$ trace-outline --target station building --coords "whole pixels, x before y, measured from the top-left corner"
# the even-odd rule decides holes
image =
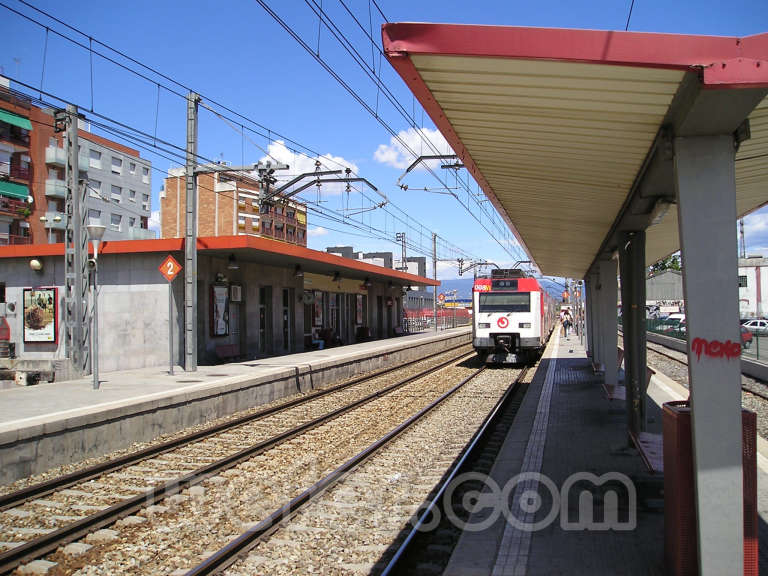
[[[438,283],[430,279],[266,238],[242,235],[198,238],[198,301],[197,352],[199,365],[266,357],[393,336],[400,333],[405,286],[433,286]],[[184,357],[183,297],[184,287],[183,271],[170,285],[172,299],[169,305],[169,283],[158,269],[169,254],[184,264],[184,240],[180,238],[104,242],[100,245],[98,290],[99,322],[99,367],[105,371],[169,365],[171,353],[175,364],[182,365]],[[0,246],[0,301],[0,336],[15,359],[0,358],[0,368],[54,373],[56,379],[66,378],[68,367],[64,320],[64,244]],[[173,349],[169,350],[170,326],[173,330]],[[31,260],[38,260],[39,270],[31,269]]]

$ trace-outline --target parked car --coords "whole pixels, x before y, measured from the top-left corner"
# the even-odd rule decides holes
[[[751,346],[753,339],[753,335],[743,324],[740,328],[740,333],[742,348],[748,350]]]
[[[670,335],[674,335],[686,332],[687,328],[685,314],[674,313],[663,319],[656,329],[662,333],[669,333]]]
[[[741,325],[753,334],[762,335],[768,334],[768,320],[762,319],[751,319]]]

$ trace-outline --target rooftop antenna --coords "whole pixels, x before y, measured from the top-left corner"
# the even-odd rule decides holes
[[[745,238],[744,231],[744,220],[743,218],[739,220],[740,232],[740,250],[742,259],[746,258]]]

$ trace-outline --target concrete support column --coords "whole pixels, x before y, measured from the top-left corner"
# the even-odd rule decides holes
[[[687,322],[689,371],[698,531],[699,570],[702,575],[743,574],[743,512],[741,407],[737,267],[737,253],[734,238],[736,216],[734,161],[735,151],[733,137],[729,135],[681,137],[675,138],[675,176]]]
[[[618,288],[617,283],[617,268],[615,259],[599,261],[599,276],[600,288],[599,293],[600,325],[599,329],[601,345],[601,362],[604,372],[605,384],[614,387],[618,382],[617,359],[618,361],[617,346],[618,342],[617,335],[618,328],[617,313]]]
[[[589,291],[588,295],[590,300],[590,304],[589,309],[591,309],[589,330],[590,338],[590,347],[592,354],[592,361],[595,367],[599,369],[601,362],[601,353],[599,335],[598,321],[600,314],[598,305],[599,301],[598,296],[598,274],[591,274],[589,278]]]
[[[583,290],[584,298],[584,322],[583,329],[585,333],[585,337],[584,340],[588,357],[592,357],[594,353],[594,345],[592,339],[593,332],[591,323],[592,319],[592,308],[593,304],[591,295],[592,289],[592,280],[587,276],[584,280]]]
[[[622,314],[626,397],[628,431],[636,434],[646,429],[646,395],[647,391],[646,374],[647,359],[646,344],[646,322],[645,303],[646,299],[645,282],[645,231],[622,234],[619,249],[621,276]]]

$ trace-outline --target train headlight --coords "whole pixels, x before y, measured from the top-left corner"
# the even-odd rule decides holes
[[[519,328],[531,328],[531,323],[529,322],[523,322],[519,323]]]
[[[478,326],[481,329],[489,329],[490,327],[490,323],[479,323]]]

